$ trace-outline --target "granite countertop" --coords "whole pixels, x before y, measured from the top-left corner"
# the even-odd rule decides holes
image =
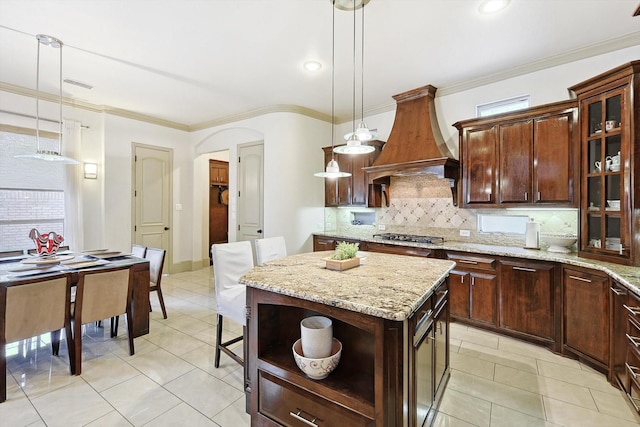
[[[491,255],[555,262],[602,271],[640,296],[640,268],[607,262],[598,261],[580,257],[575,253],[566,254],[549,252],[545,250],[526,249],[521,247],[501,246],[468,242],[446,241],[442,244],[430,244],[383,240],[379,238],[375,238],[371,235],[351,235],[332,232],[314,233],[315,235],[336,238],[341,238],[403,246],[446,250]]]
[[[252,287],[390,320],[403,321],[409,318],[432,293],[437,286],[444,280],[456,264],[452,261],[429,258],[412,257],[360,251],[361,266],[340,272],[326,269],[324,259],[329,257],[334,251],[298,254],[279,259],[254,268],[241,278],[240,282]]]

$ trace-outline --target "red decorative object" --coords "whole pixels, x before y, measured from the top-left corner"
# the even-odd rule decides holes
[[[30,231],[29,236],[35,243],[37,252],[40,256],[51,256],[56,254],[59,247],[64,240],[63,236],[56,233],[52,231],[47,234],[40,234],[35,228]]]

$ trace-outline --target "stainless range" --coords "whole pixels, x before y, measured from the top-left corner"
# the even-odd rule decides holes
[[[377,237],[383,240],[401,241],[410,242],[420,243],[435,244],[441,244],[445,241],[443,237],[439,237],[419,235],[406,234],[394,233],[382,233],[380,234],[374,234],[373,237],[375,238]]]

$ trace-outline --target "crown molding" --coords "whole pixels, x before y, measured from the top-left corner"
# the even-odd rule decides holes
[[[511,78],[585,59],[610,52],[640,45],[640,31],[630,34],[559,54],[506,70],[444,87],[438,89],[437,96],[444,96],[472,89]],[[299,114],[331,123],[331,116],[306,107],[294,105],[280,104],[269,106],[189,125],[105,105],[97,105],[82,101],[63,97],[62,101],[64,105],[80,108],[94,112],[105,113],[184,131],[191,132],[214,127],[273,113],[290,113]],[[36,98],[35,90],[0,82],[0,91]],[[365,109],[365,116],[370,116],[396,110],[396,103],[391,102]],[[51,94],[40,92],[39,98],[51,102],[59,102],[59,97]],[[336,116],[335,123],[340,124],[352,121],[353,117]]]
[[[214,119],[189,126],[189,131],[196,131],[214,127],[239,121],[245,120],[272,113],[292,113],[299,114],[327,122],[331,122],[331,116],[306,107],[284,104],[279,104],[271,106],[263,107],[236,114],[230,115],[220,118]]]

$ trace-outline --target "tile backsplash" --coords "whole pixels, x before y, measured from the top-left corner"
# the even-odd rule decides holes
[[[372,209],[362,208],[325,208],[325,231],[334,231],[356,236],[364,236],[376,233],[389,232],[441,236],[450,241],[461,241],[512,246],[524,246],[524,235],[503,233],[483,233],[478,231],[477,222],[477,215],[526,215],[541,223],[541,233],[557,233],[578,234],[578,209],[462,209],[454,206],[448,180],[429,175],[406,177],[391,177],[389,207]],[[354,213],[363,211],[375,212],[376,220],[374,226],[353,225]],[[469,230],[470,237],[460,237],[460,230]],[[379,225],[384,225],[385,231],[379,230]]]

